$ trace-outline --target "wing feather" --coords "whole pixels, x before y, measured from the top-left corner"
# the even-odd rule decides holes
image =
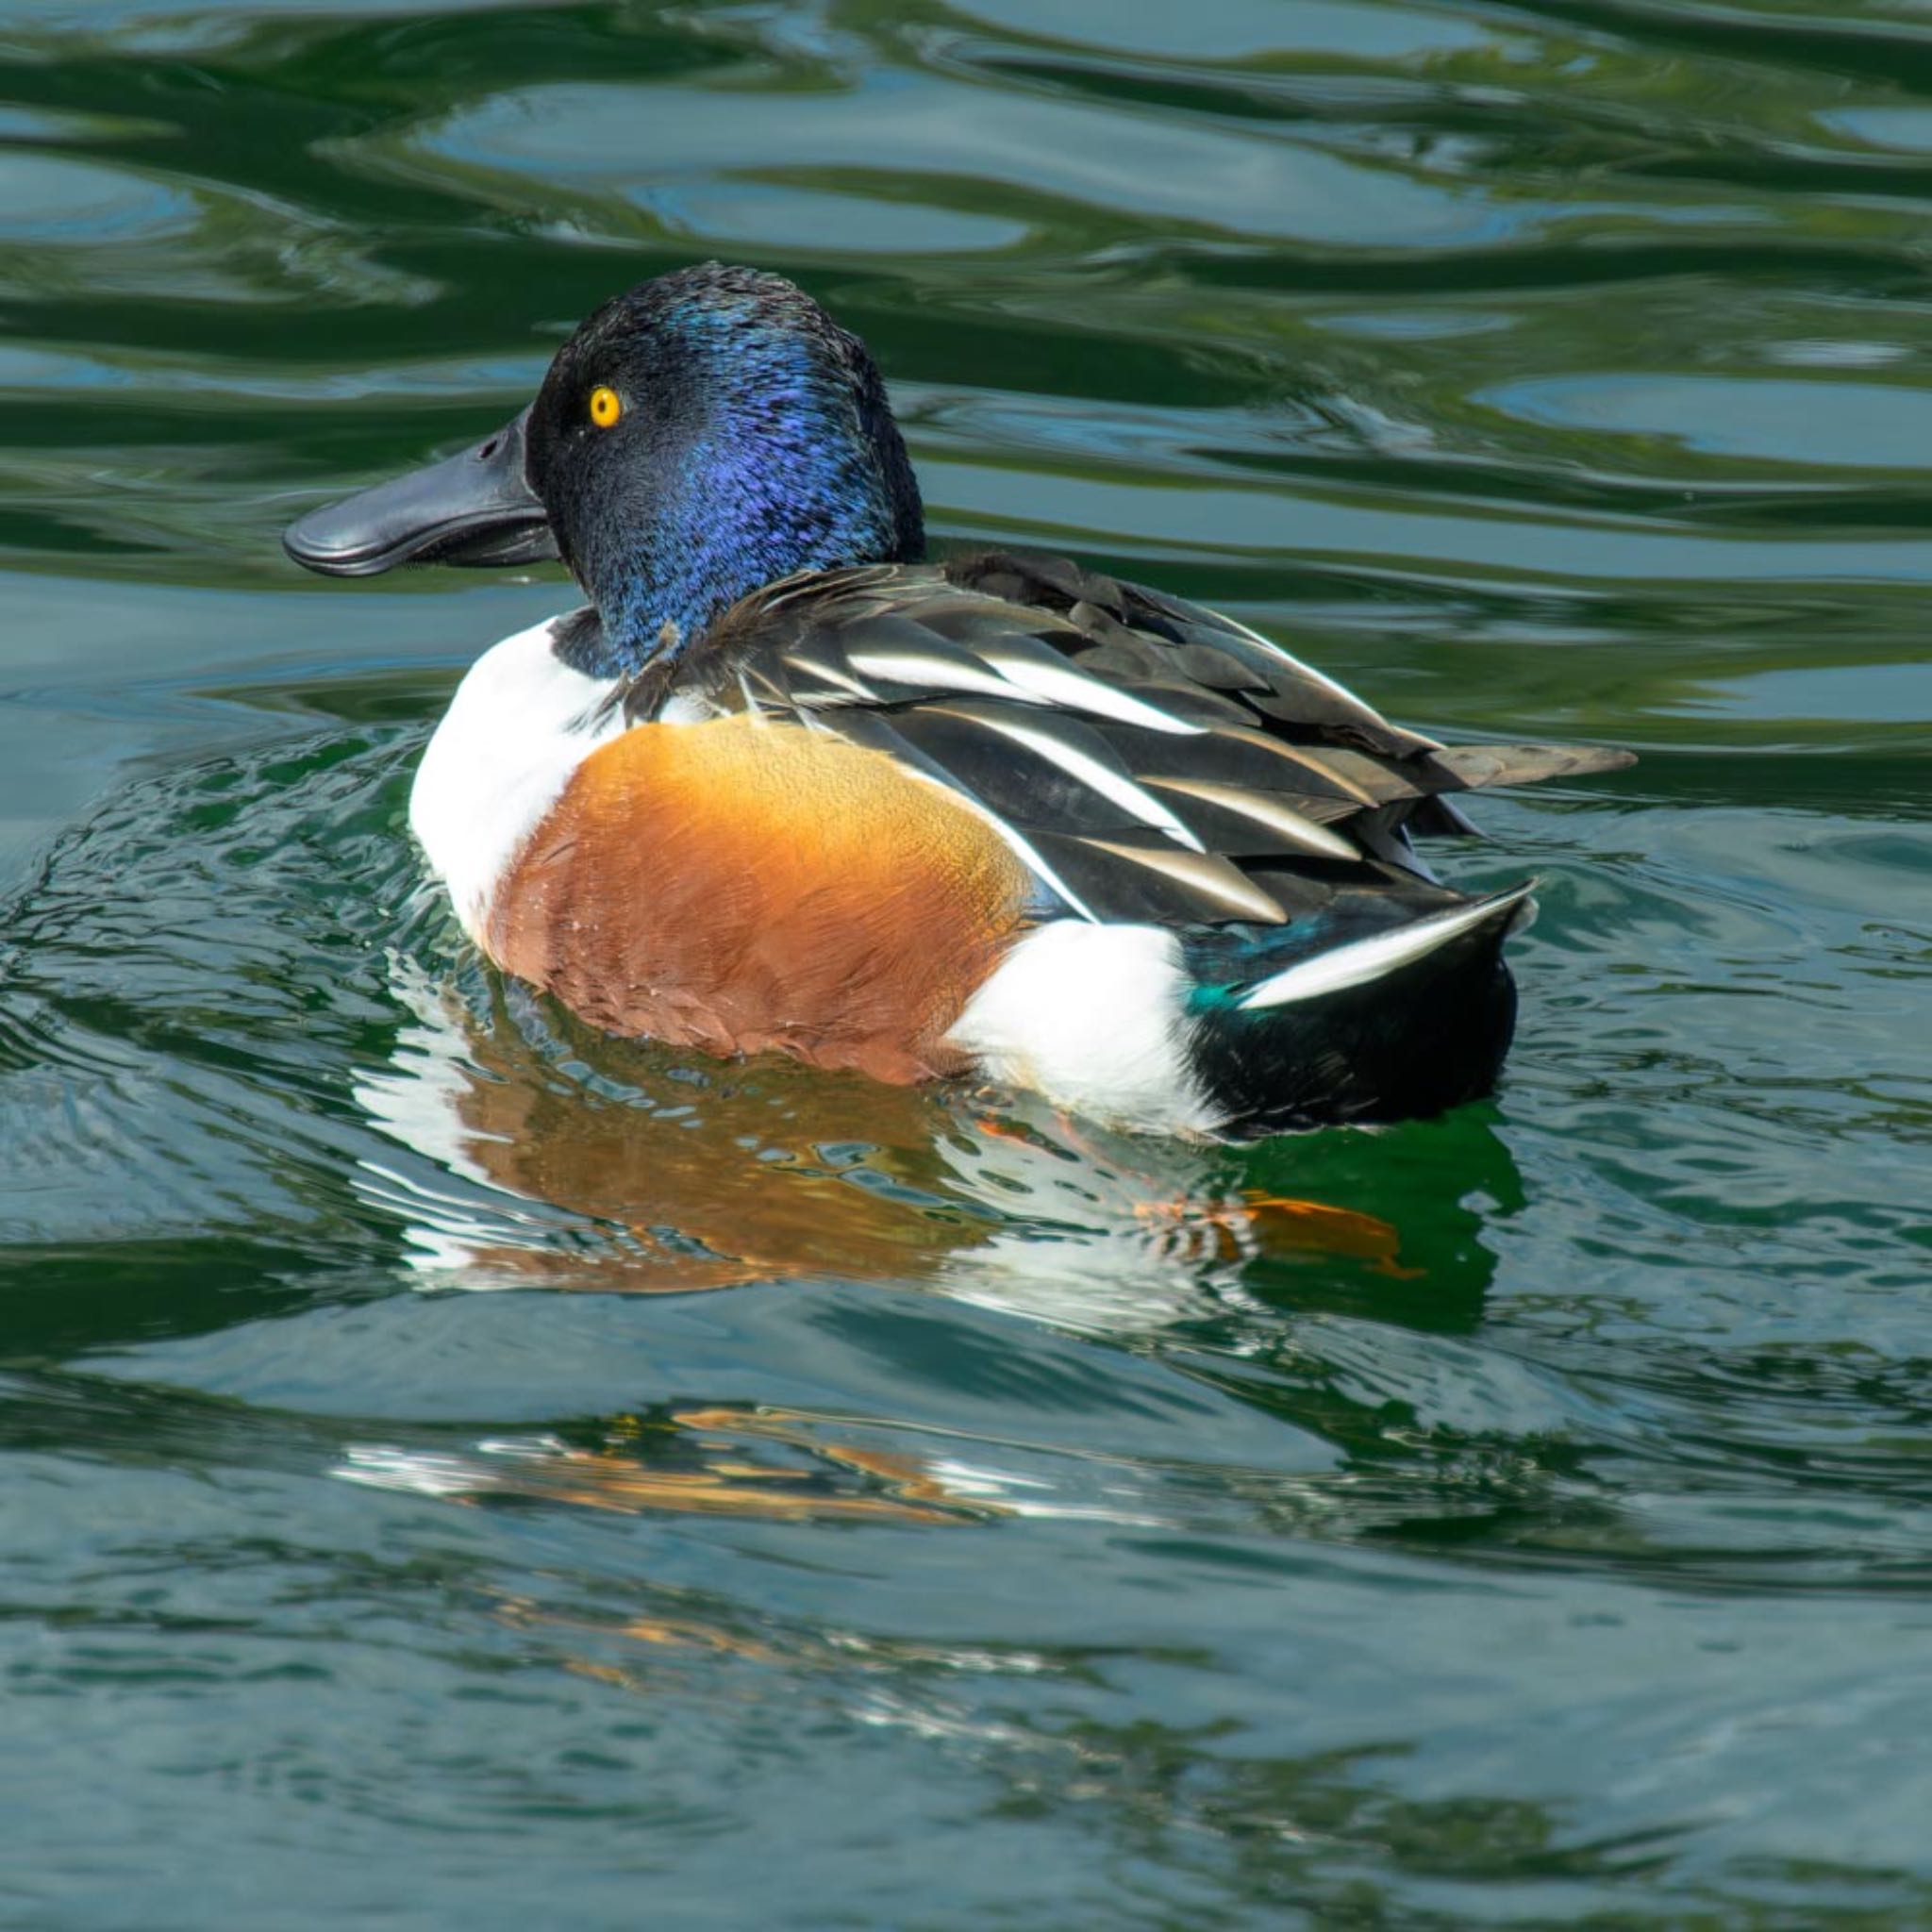
[[[1273,834],[1275,841],[1318,857],[1352,861],[1360,857],[1359,849],[1298,810],[1280,794],[1262,792],[1211,780],[1169,777],[1147,779],[1148,788],[1176,793],[1198,806],[1204,806],[1245,823],[1251,829],[1245,841],[1236,832],[1223,849],[1250,856],[1258,850],[1251,830],[1257,827]]]
[[[868,566],[794,576],[741,601],[669,675],[651,666],[626,703],[626,715],[654,717],[682,695],[721,709],[767,708],[888,754],[924,779],[949,787],[988,819],[1038,881],[1043,899],[1084,918],[1192,925],[1272,924],[1391,891],[1457,904],[1412,858],[1411,835],[1470,829],[1448,795],[1489,786],[1596,774],[1631,762],[1623,751],[1570,746],[1442,745],[1395,725],[1336,681],[1233,619],[1058,558],[997,553],[939,566]]]

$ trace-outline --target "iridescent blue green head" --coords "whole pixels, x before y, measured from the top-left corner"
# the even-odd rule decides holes
[[[557,355],[530,408],[475,449],[302,518],[283,540],[296,561],[332,575],[368,575],[408,560],[499,565],[560,555],[594,604],[601,625],[572,642],[585,671],[616,675],[685,645],[748,591],[799,571],[917,558],[924,547],[920,494],[878,372],[864,345],[792,284],[774,275],[712,263],[661,276],[613,299],[586,320]]]
[[[777,275],[711,264],[660,277],[614,299],[587,320],[553,361],[527,420],[526,477],[547,511],[562,558],[596,605],[608,646],[632,669],[666,641],[692,638],[747,591],[800,570],[918,558],[924,542],[920,494],[877,370],[864,345],[793,285]]]

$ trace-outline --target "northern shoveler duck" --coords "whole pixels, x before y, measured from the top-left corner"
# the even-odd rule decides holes
[[[1512,1033],[1515,1000],[1501,941],[1529,909],[1531,882],[1472,898],[1438,883],[1411,841],[1471,829],[1447,793],[1623,766],[1619,750],[1444,745],[1394,725],[1333,680],[1227,617],[1059,558],[988,552],[926,562],[921,496],[876,366],[861,342],[784,278],[714,263],[650,280],[599,308],[558,353],[532,405],[477,448],[301,518],[285,539],[294,559],[324,574],[364,575],[408,561],[513,565],[559,555],[591,603],[494,645],[468,673],[423,757],[410,824],[481,951],[605,1029],[725,1055],[774,1050],[899,1083],[963,1074],[1038,1090],[1071,1109],[1152,1129],[1231,1135],[1432,1113],[1491,1090]]]

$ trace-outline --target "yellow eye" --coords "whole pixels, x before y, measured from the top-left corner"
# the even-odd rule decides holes
[[[617,392],[611,387],[600,385],[591,391],[589,404],[589,411],[592,422],[601,428],[608,428],[617,423],[623,412],[623,404]]]

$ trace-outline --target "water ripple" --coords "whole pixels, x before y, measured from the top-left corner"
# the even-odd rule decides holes
[[[1645,0],[1213,0],[1193,8],[1028,4],[160,6],[34,1],[0,25],[0,1607],[10,1717],[0,1763],[22,1923],[199,1925],[357,1913],[394,1925],[630,1923],[641,1897],[677,1924],[1918,1924],[1927,1916],[1927,1143],[1932,1138],[1924,616],[1932,39],[1905,0],[1667,6]],[[993,1092],[913,1093],[604,1041],[479,969],[425,883],[402,824],[408,767],[463,662],[563,600],[558,581],[298,582],[275,540],[293,511],[499,425],[575,318],[625,282],[714,253],[796,275],[875,345],[943,538],[1051,543],[1232,608],[1427,731],[1634,742],[1627,778],[1482,805],[1493,841],[1445,856],[1461,883],[1542,875],[1517,1048],[1499,1098],[1440,1122],[1224,1150],[1106,1137]]]

